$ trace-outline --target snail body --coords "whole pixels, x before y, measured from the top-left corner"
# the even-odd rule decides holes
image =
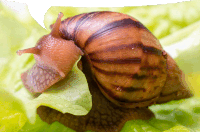
[[[79,56],[84,55],[87,59],[92,72],[92,75],[103,95],[110,101],[119,107],[132,108],[149,106],[156,103],[166,102],[174,99],[178,99],[188,97],[191,95],[183,81],[183,74],[174,61],[163,49],[157,38],[144,26],[137,20],[132,17],[125,14],[114,12],[102,11],[100,12],[96,12],[86,13],[74,16],[61,21],[62,13],[59,14],[56,23],[51,26],[52,30],[50,34],[41,38],[35,47],[28,49],[18,51],[17,54],[29,53],[33,53],[36,60],[36,63],[31,70],[24,73],[21,76],[23,83],[28,90],[32,92],[42,92],[49,88],[49,87],[65,77],[72,68],[75,62],[78,60]],[[41,83],[39,78],[44,77],[45,81]]]

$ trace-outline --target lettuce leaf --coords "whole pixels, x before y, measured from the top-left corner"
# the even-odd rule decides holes
[[[64,113],[67,112],[78,115],[82,115],[87,114],[91,107],[91,96],[89,92],[85,78],[81,71],[75,66],[68,77],[70,79],[59,83],[43,94],[39,95],[32,95],[24,88],[21,82],[20,74],[29,68],[35,63],[32,55],[15,56],[16,50],[34,46],[36,42],[42,35],[47,34],[50,30],[49,25],[55,22],[58,13],[63,12],[65,17],[73,16],[80,13],[98,10],[109,10],[121,12],[134,16],[150,29],[155,36],[158,37],[163,45],[172,47],[178,44],[183,46],[187,44],[190,46],[183,50],[176,48],[177,55],[175,59],[180,67],[187,75],[187,81],[191,88],[195,92],[195,97],[188,99],[173,101],[160,105],[154,105],[149,108],[154,112],[156,117],[147,121],[137,120],[128,121],[123,127],[122,132],[146,132],[144,131],[159,132],[164,131],[166,132],[181,131],[185,132],[190,131],[200,131],[200,88],[199,90],[200,82],[199,59],[200,54],[199,50],[200,46],[199,40],[200,16],[200,1],[193,1],[189,2],[184,2],[176,4],[161,5],[155,6],[136,7],[116,8],[84,8],[62,7],[51,7],[45,15],[45,22],[46,30],[39,26],[29,13],[26,16],[26,20],[1,3],[0,4],[0,32],[0,50],[4,52],[0,52],[0,125],[0,131],[13,132],[13,131],[28,132],[42,132],[61,131],[74,132],[74,131],[57,122],[50,125],[42,121],[36,114],[36,110],[38,106],[43,105],[56,109]],[[173,55],[172,48],[168,48],[169,53]],[[60,104],[63,104],[68,107],[64,107]],[[63,89],[65,86],[64,90],[55,90],[58,89]]]
[[[2,132],[6,131],[11,132],[16,132],[20,130],[24,125],[27,121],[27,118],[23,111],[20,107],[17,107],[21,104],[15,103],[16,99],[12,98],[12,96],[7,92],[0,89],[0,131]]]
[[[200,96],[200,88],[199,90],[200,84],[200,77],[199,79],[200,72],[199,65],[200,67],[200,62],[198,61],[196,61],[200,59],[199,50],[200,52],[200,19],[199,21],[176,32],[162,39],[161,38],[161,42],[168,43],[167,46],[164,46],[164,49],[171,54],[172,57],[175,58],[175,59],[179,66],[186,75],[186,81],[191,89],[192,89],[196,96]],[[184,33],[188,33],[189,32],[191,33],[188,35]]]
[[[18,56],[15,54],[13,54],[12,57],[6,65],[2,65],[4,66],[0,75],[1,80],[0,84],[3,86],[1,88],[5,90],[13,96],[17,98],[21,105],[20,107],[23,107],[28,118],[31,123],[34,123],[36,119],[36,111],[38,107],[42,105],[50,107],[56,109],[61,112],[66,113],[70,113],[76,115],[86,115],[90,111],[92,104],[91,95],[89,91],[86,79],[83,73],[78,69],[77,64],[75,64],[73,69],[67,76],[66,78],[50,88],[49,90],[39,95],[32,94],[26,90],[22,83],[20,75],[22,73],[31,67],[35,62],[32,55],[28,55]],[[4,8],[3,13],[5,18],[1,21],[1,25],[11,24],[16,23],[12,28],[15,32],[15,33],[20,32],[20,28],[25,29],[21,31],[26,31],[30,35],[25,35],[24,41],[20,45],[17,40],[17,42],[12,41],[11,45],[16,44],[18,48],[15,48],[15,51],[11,51],[15,53],[19,47],[22,49],[32,47],[34,46],[38,38],[44,34],[48,32],[41,28],[35,28],[31,30],[16,25],[24,25],[18,21],[11,20],[4,14],[12,15],[14,14],[7,12],[7,8]],[[4,34],[7,31],[12,31],[9,29],[4,30]],[[10,20],[10,24],[6,22]],[[7,36],[8,40],[11,36]],[[5,41],[6,44],[6,40],[2,40],[1,42]],[[17,38],[20,35],[16,35]],[[5,27],[8,28],[9,26]]]
[[[16,97],[20,99],[26,112],[26,114],[30,121],[33,123],[35,122],[37,108],[42,105],[50,107],[59,111],[63,113],[70,113],[76,115],[83,115],[87,114],[90,110],[92,105],[90,91],[89,93],[87,82],[85,77],[82,72],[78,69],[77,65],[76,64],[70,73],[69,73],[65,79],[54,85],[48,90],[43,93],[39,95],[38,94],[34,95],[30,93],[26,90],[22,84],[20,77],[16,78],[16,84],[18,84],[12,92],[12,94]],[[17,63],[14,60],[13,63]],[[22,59],[18,57],[20,60]]]
[[[154,112],[155,116],[156,117],[146,121],[147,120],[136,120],[128,121],[125,125],[121,131],[122,132],[128,132],[126,131],[133,132],[144,132],[148,131],[153,132],[162,132],[164,131],[169,132],[177,130],[182,131],[199,131],[200,129],[200,98],[194,97],[193,98],[182,100],[176,101],[172,101],[164,104],[151,106],[150,109]]]

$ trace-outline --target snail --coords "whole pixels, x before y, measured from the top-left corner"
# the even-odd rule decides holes
[[[77,131],[93,130],[98,131],[120,131],[125,121],[133,119],[148,119],[152,117],[152,114],[147,107],[156,103],[162,103],[177,99],[187,98],[192,96],[192,94],[187,87],[184,80],[184,74],[178,67],[176,63],[169,54],[164,51],[158,39],[142,24],[139,21],[128,15],[116,12],[106,11],[96,11],[98,12],[83,13],[66,19],[61,21],[63,14],[59,13],[55,24],[51,25],[51,30],[50,34],[43,36],[37,43],[35,47],[17,51],[18,56],[25,53],[33,53],[36,63],[31,69],[21,74],[21,78],[24,85],[30,92],[41,93],[57,82],[65,78],[81,55],[85,60],[83,64],[89,67],[93,81],[95,81],[94,85],[90,87],[92,96],[93,100],[93,107],[91,111],[88,115],[80,117],[76,117],[77,119],[73,125],[66,121],[60,121],[61,117],[52,118],[52,122],[57,120]],[[120,115],[120,119],[116,119],[118,122],[108,124],[108,118],[117,118],[111,114],[105,114],[110,110],[106,110],[103,114],[108,116],[103,119],[92,118],[102,114],[103,109],[109,108],[112,112]],[[70,120],[76,116],[66,114]],[[40,109],[48,109],[44,107],[39,108]],[[101,109],[97,107],[101,105]],[[41,111],[39,115],[42,117]],[[140,111],[140,115],[136,113]]]

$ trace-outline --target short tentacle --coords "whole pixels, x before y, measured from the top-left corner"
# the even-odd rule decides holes
[[[58,15],[58,17],[54,25],[50,34],[55,37],[60,37],[59,34],[59,29],[61,22],[61,18],[63,17],[63,13],[60,12]]]
[[[17,55],[21,55],[25,53],[39,54],[40,51],[38,47],[36,46],[37,47],[27,48],[29,49],[19,50],[17,51]]]

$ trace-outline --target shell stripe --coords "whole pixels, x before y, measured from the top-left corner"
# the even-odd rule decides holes
[[[100,63],[104,63],[119,64],[140,64],[141,62],[141,58],[123,58],[119,59],[115,58],[103,59],[97,59],[91,58],[90,60],[93,62]]]
[[[141,91],[142,90],[144,92],[147,90],[144,88],[130,87],[114,86],[117,88],[121,91],[130,92]]]
[[[149,70],[147,71],[154,70],[160,70],[161,72],[162,68],[162,67],[153,66],[155,67],[151,66],[144,66],[140,67],[140,70]]]
[[[163,97],[169,96],[175,94],[177,94],[178,91],[173,91],[173,92],[166,94],[161,93],[160,96]]]
[[[67,35],[65,36],[67,39],[68,40],[72,40],[73,39],[72,34],[68,32],[68,27],[70,26],[66,26],[66,30],[65,28],[62,30],[63,34]],[[71,25],[69,24],[73,23],[74,19],[75,19],[81,15],[80,13],[79,15],[77,15],[73,17],[69,18],[69,20],[66,25]],[[65,20],[62,22],[65,23]],[[68,20],[67,18],[66,20]]]
[[[100,87],[101,87],[104,92],[105,92],[112,98],[119,101],[120,102],[135,103],[139,103],[143,102],[150,101],[158,97],[160,95],[156,95],[152,97],[147,99],[143,99],[138,101],[134,101],[123,98],[119,98],[119,97],[112,94],[111,91],[110,91],[96,79],[95,80]],[[138,92],[139,88],[135,88],[135,90],[137,90]],[[140,88],[143,92],[144,90],[144,88]],[[126,89],[125,86],[123,91]],[[132,88],[133,90],[134,88],[135,87]],[[130,91],[125,91],[128,92]]]
[[[108,47],[108,48],[102,50],[96,51],[93,52],[88,54],[90,56],[95,55],[93,54],[108,52],[119,50],[126,49],[126,48],[129,49],[142,48],[143,52],[148,54],[152,54],[160,56],[162,55],[162,50],[160,50],[156,48],[148,46],[144,46],[141,42],[136,42],[138,43],[127,44],[129,45],[125,44],[117,45]]]
[[[123,73],[112,71],[106,71],[99,68],[93,65],[93,68],[98,72],[106,75],[113,76],[117,75],[121,76],[125,76],[130,77],[134,79],[141,80],[147,78],[147,76],[145,75],[138,75],[136,72],[135,74]]]
[[[146,46],[142,45],[142,50],[143,48],[144,53],[151,54],[153,54],[161,56],[162,54],[162,50],[157,49],[153,47]]]
[[[87,21],[88,21],[94,16],[92,15],[99,14],[99,12],[91,12],[89,13],[88,13],[84,15],[76,22],[76,26],[74,27],[74,31],[73,36],[74,34],[73,39],[75,42],[76,40],[76,33],[78,32],[78,28]]]
[[[98,30],[94,33],[87,39],[85,43],[85,47],[84,48],[88,46],[89,43],[95,39],[104,35],[105,33],[113,31],[114,29],[123,27],[127,26],[131,26],[136,27],[142,29],[146,29],[140,22],[132,20],[133,19],[127,18],[125,19],[124,19],[112,22],[104,26],[100,29]]]
[[[159,96],[160,95],[156,95],[152,97],[147,99],[143,99],[138,101],[131,101],[127,99],[120,98],[116,96],[112,96],[114,99],[119,101],[120,102],[134,103],[140,103],[149,101],[153,100]]]

